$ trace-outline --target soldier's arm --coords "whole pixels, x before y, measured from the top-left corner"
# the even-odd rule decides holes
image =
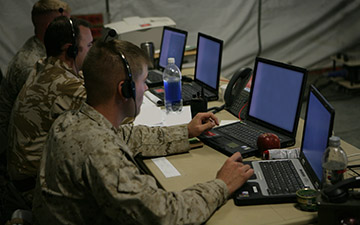
[[[90,189],[93,190],[94,197],[100,206],[112,218],[117,218],[128,222],[133,220],[140,224],[150,223],[157,224],[200,224],[207,220],[216,209],[225,203],[228,197],[228,190],[226,184],[222,181],[217,179],[204,183],[195,185],[181,191],[175,192],[168,192],[157,187],[154,178],[148,175],[144,175],[140,173],[136,166],[123,155],[119,157],[102,157],[98,158],[95,156],[89,160],[87,167],[88,167],[86,175],[88,178]]]
[[[162,156],[170,154],[179,153],[188,151],[190,147],[188,139],[188,130],[187,125],[183,125],[166,127],[157,127],[139,126],[125,125],[121,125],[120,128],[120,135],[124,141],[128,146],[134,155],[140,153],[144,156]]]

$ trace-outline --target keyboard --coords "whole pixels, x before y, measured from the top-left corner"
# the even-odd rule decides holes
[[[244,123],[234,123],[229,126],[225,126],[219,127],[217,129],[225,134],[246,144],[249,146],[254,147],[256,148],[257,144],[257,139],[260,134],[266,133],[265,131],[257,129]]]
[[[198,91],[201,95],[201,88],[200,86],[196,84],[191,84],[187,83],[182,85],[182,94],[183,104],[186,105],[190,105],[191,99],[192,99],[197,96]],[[150,89],[151,94],[152,93],[160,99],[163,100],[164,98],[164,92],[159,92],[153,89]],[[209,91],[205,89],[204,90],[204,95],[209,99],[213,94]]]
[[[283,194],[294,194],[298,190],[305,187],[297,172],[294,166],[290,160],[282,160],[280,161],[265,161],[259,163],[263,173],[264,173],[265,180],[268,186],[268,191],[270,195]]]
[[[163,84],[163,77],[161,72],[156,70],[150,70],[148,73],[147,81],[146,81],[148,86],[150,87],[151,86],[155,85],[159,86]]]

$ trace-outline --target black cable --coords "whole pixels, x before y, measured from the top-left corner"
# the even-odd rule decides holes
[[[260,0],[258,0],[258,15],[257,28],[258,44],[258,49],[257,56],[261,56],[260,55],[262,51],[261,34],[261,15],[262,1]]]
[[[134,121],[131,123],[131,128],[129,136],[127,140],[126,145],[128,145],[128,143],[131,137],[134,125]],[[137,114],[137,110],[136,97],[132,98],[134,99],[135,110],[134,111],[134,120],[135,120]]]
[[[360,174],[353,169],[351,168],[349,168],[349,170],[356,174],[358,176],[360,176]]]
[[[360,176],[360,174],[353,169],[356,168],[360,168],[360,164],[355,164],[357,165],[348,165],[347,168],[358,176]]]

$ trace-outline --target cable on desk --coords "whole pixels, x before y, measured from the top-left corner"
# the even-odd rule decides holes
[[[248,102],[246,102],[242,107],[239,112],[238,117],[240,121],[242,120],[241,117],[241,113],[246,106],[247,106]]]

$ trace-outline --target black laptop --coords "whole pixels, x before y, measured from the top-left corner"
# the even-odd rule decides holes
[[[217,127],[199,136],[204,143],[216,149],[229,156],[238,151],[241,153],[244,158],[257,154],[257,139],[260,134],[265,133],[275,133],[280,139],[281,147],[288,147],[294,145],[295,141],[298,124],[307,77],[307,70],[303,68],[298,67],[267,59],[256,57],[255,62],[254,71],[252,79],[252,84],[249,97],[248,110],[246,114],[246,119],[223,126]]]
[[[168,63],[167,59],[171,57],[175,58],[175,63],[181,71],[183,61],[186,43],[187,37],[187,32],[182,30],[171,27],[166,26],[163,28],[162,39],[160,48],[158,68],[153,70],[149,71],[146,83],[148,87],[152,87],[163,86],[163,77],[162,72]]]
[[[306,187],[319,190],[322,177],[322,156],[328,144],[328,140],[332,133],[335,112],[333,108],[314,86],[310,86],[304,125],[300,155],[298,159],[265,160],[251,161],[251,165],[254,170],[254,176],[247,181],[241,188],[237,190],[234,196],[235,205],[266,204],[292,202],[296,202],[296,190]]]
[[[220,80],[221,63],[222,55],[223,41],[214,37],[202,33],[198,33],[196,58],[195,67],[194,80],[190,82],[183,82],[182,87],[182,96],[184,105],[189,105],[193,97],[199,94],[204,93],[204,95],[208,101],[214,101],[218,99],[219,84]],[[159,98],[158,105],[163,105],[164,93],[164,87],[159,87],[157,88],[151,88],[150,92]]]

